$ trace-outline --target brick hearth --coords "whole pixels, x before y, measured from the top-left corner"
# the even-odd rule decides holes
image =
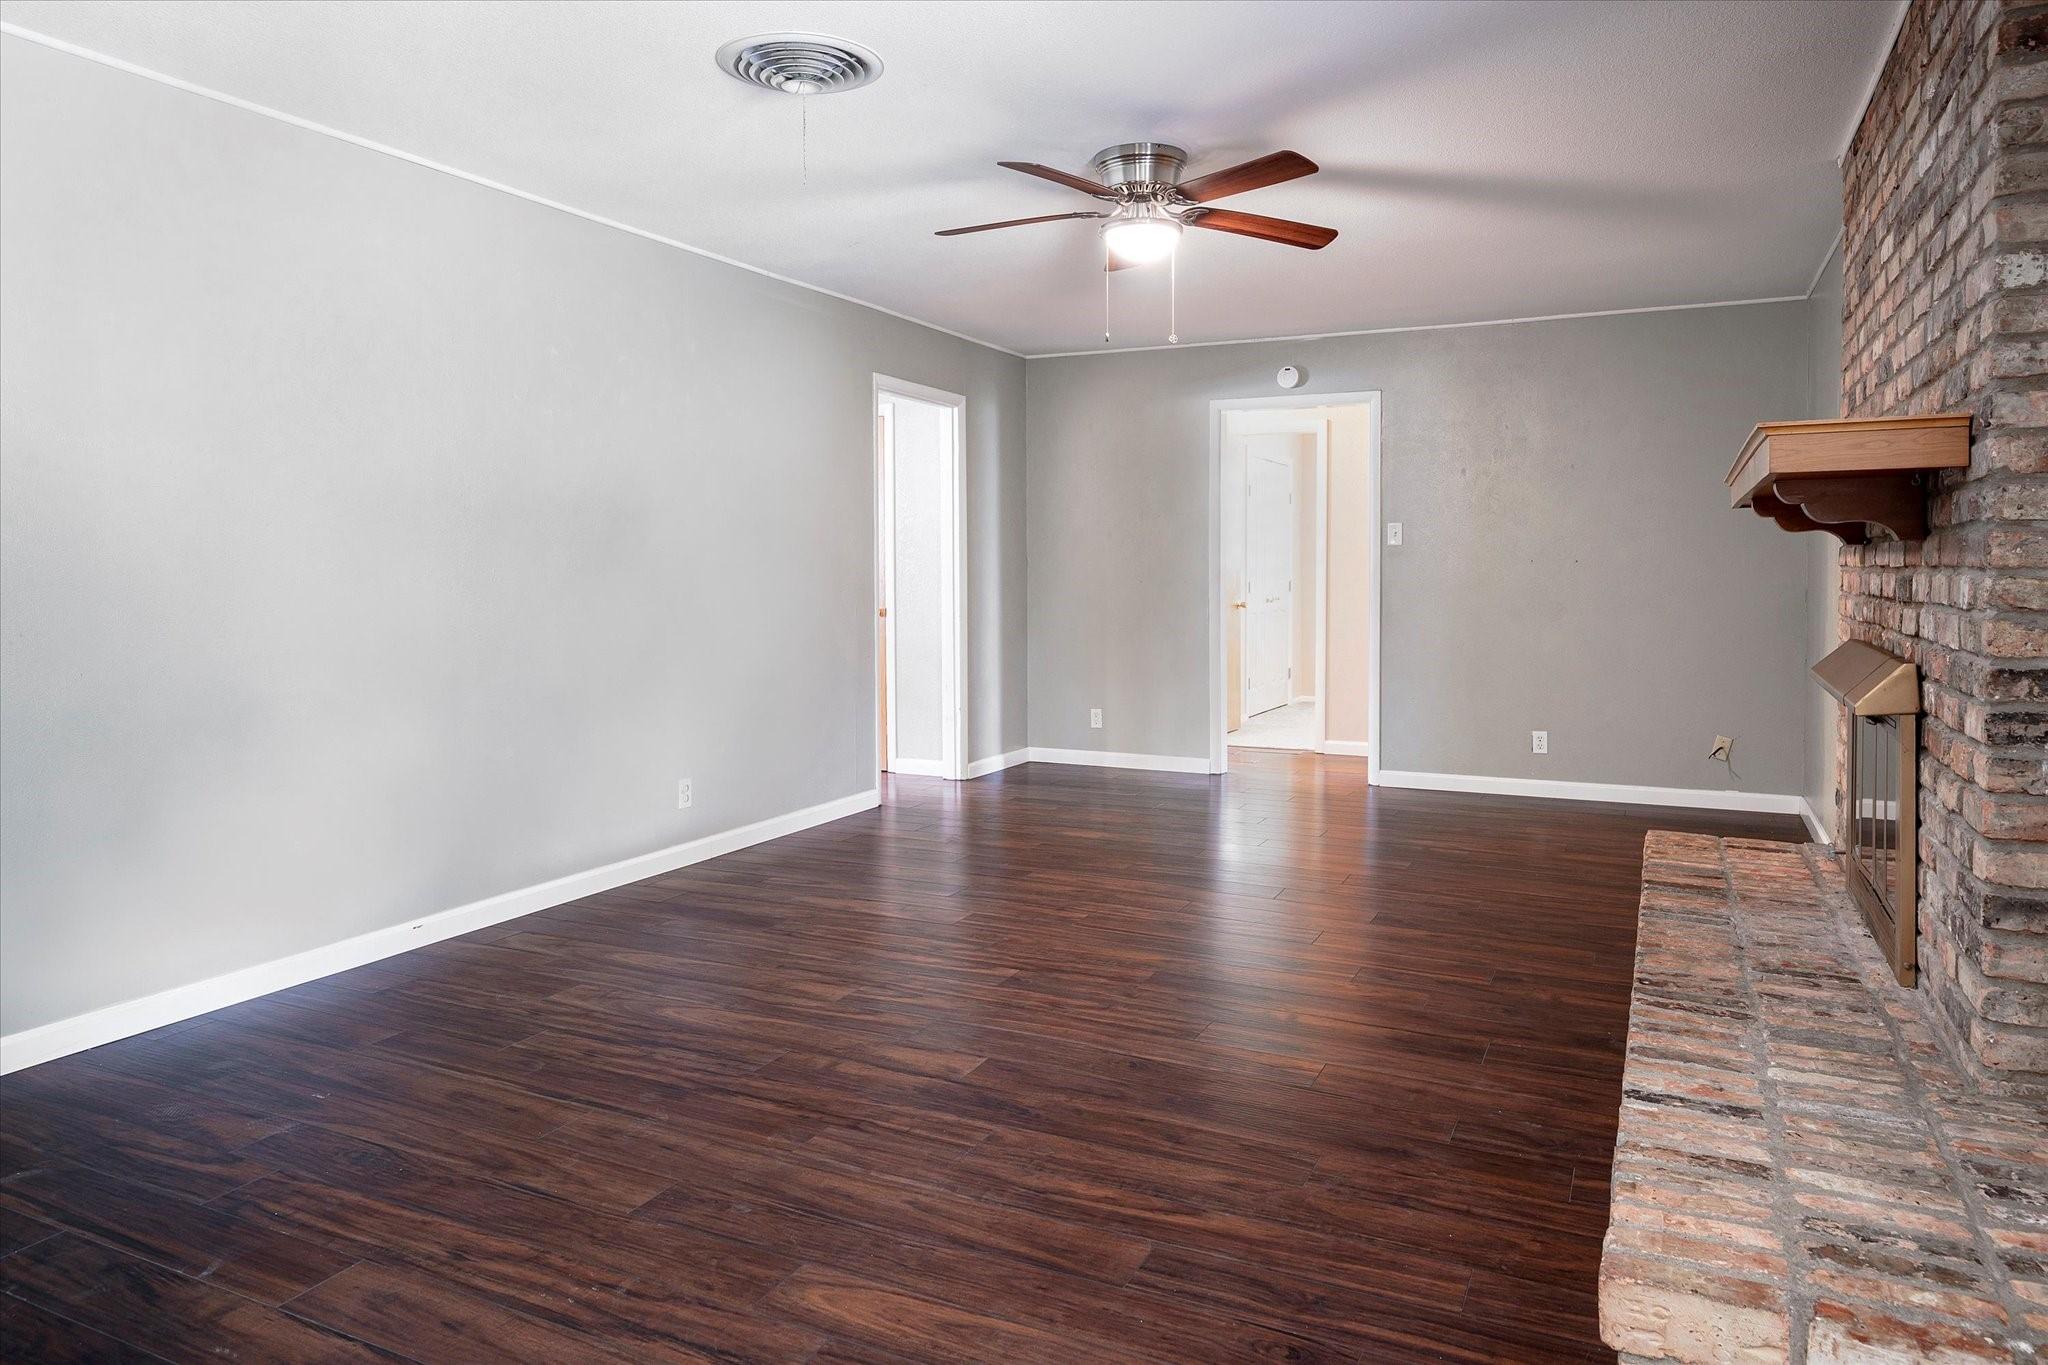
[[[1634,994],[1600,1298],[1603,1338],[1627,1360],[1701,1362],[2036,1362],[2048,1340],[2048,1110],[2041,1095],[1986,1092],[1931,1018],[1927,994],[1897,988],[1846,896],[1838,862],[1823,848],[1654,832],[1646,840]]]

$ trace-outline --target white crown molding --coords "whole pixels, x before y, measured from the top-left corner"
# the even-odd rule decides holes
[[[1549,322],[1805,301],[1806,295],[1786,295],[1755,298],[1652,306],[1460,322],[1416,325],[1127,347],[1025,354],[1026,361],[1216,347],[1311,341],[1342,338]]]
[[[1094,750],[1049,748],[1034,746],[1027,750],[1029,762],[1132,769],[1136,770],[1206,774],[1209,770],[1209,758],[1114,752]]]
[[[0,1037],[0,1074],[5,1074],[422,947],[878,807],[880,791],[872,789],[621,861],[505,893],[234,972]]]
[[[811,292],[823,295],[1011,356],[1023,358],[1016,350],[856,297],[783,275],[748,263],[384,144],[117,58],[8,22],[0,22],[0,32],[273,120],[413,164],[603,226]]]
[[[1842,248],[1845,238],[1845,228],[1838,228],[1836,233],[1814,274],[1807,289],[1805,299],[1811,299],[1828,267]]]
[[[1805,803],[1803,796],[1714,789],[1699,789],[1391,770],[1382,768],[1377,785],[1402,788],[1595,802],[1796,815],[1802,815]]]

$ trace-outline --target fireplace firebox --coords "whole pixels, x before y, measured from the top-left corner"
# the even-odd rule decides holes
[[[1836,841],[1845,862],[1845,881],[1900,985],[1914,986],[1917,975],[1917,767],[1920,690],[1916,666],[1865,641],[1845,642],[1812,668],[1816,680],[1844,706],[1849,730],[1845,769],[1847,792]]]

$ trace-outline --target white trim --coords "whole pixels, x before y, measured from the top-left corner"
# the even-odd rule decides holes
[[[1845,238],[1845,228],[1838,228],[1836,233],[1827,251],[1810,281],[1805,298],[1810,301],[1829,265],[1843,246]]]
[[[1318,752],[1332,756],[1370,757],[1371,745],[1364,741],[1340,740],[1324,739]]]
[[[1330,591],[1328,570],[1330,513],[1329,471],[1332,424],[1327,417],[1316,424],[1315,482],[1316,498],[1314,563],[1316,588],[1314,611],[1314,696],[1308,699],[1314,702],[1314,741],[1319,753],[1328,735],[1328,625],[1330,618]]]
[[[1222,470],[1226,412],[1258,412],[1264,419],[1253,430],[1300,430],[1317,436],[1319,497],[1322,503],[1318,534],[1318,593],[1316,747],[1319,752],[1353,752],[1328,748],[1327,706],[1328,528],[1334,512],[1328,492],[1331,424],[1327,418],[1301,418],[1290,426],[1288,419],[1276,418],[1274,409],[1365,407],[1367,424],[1368,525],[1372,528],[1371,581],[1368,585],[1368,739],[1358,751],[1369,756],[1368,783],[1377,781],[1376,752],[1381,689],[1380,600],[1382,581],[1380,517],[1380,491],[1383,463],[1380,435],[1381,392],[1360,391],[1345,393],[1293,393],[1255,397],[1214,399],[1210,403],[1208,576],[1210,580],[1209,649],[1210,773],[1228,771],[1227,676],[1224,654],[1229,606],[1222,575]]]
[[[1876,61],[1866,81],[1862,96],[1854,105],[1854,110],[1839,141],[1835,161],[1837,168],[1843,163],[1873,99],[1911,7],[1910,0],[1898,0],[1898,9],[1891,28],[1890,35],[1879,50]]]
[[[941,637],[941,756],[937,761],[903,759],[894,753],[899,731],[896,704],[898,690],[892,677],[889,693],[889,755],[877,754],[878,772],[893,771],[962,780],[967,777],[968,618],[967,609],[965,395],[878,373],[871,374],[871,409],[878,414],[885,399],[891,397],[949,409],[952,417],[946,496],[949,506],[940,526],[940,562],[944,567],[940,587]],[[882,506],[889,492],[878,486],[874,551],[883,566],[893,563],[884,548],[894,508]],[[886,621],[886,648],[894,656],[897,622],[892,581],[887,588],[891,609]],[[892,446],[885,461],[888,483],[893,484],[893,435],[897,425],[891,420]],[[879,574],[876,607],[883,605],[882,589]],[[875,476],[879,485],[885,476],[879,467]]]
[[[1536,323],[1804,301],[1804,294],[1663,305],[1445,323],[1408,325],[1303,334],[1276,335],[1113,348],[1025,354],[1027,360],[1081,357],[1169,350],[1185,351],[1198,348],[1309,341],[1366,336]]]
[[[1369,786],[1381,783],[1383,686],[1382,609],[1384,579],[1385,511],[1383,499],[1384,455],[1382,440],[1382,405],[1378,392],[1373,393],[1367,410],[1369,532],[1371,539],[1371,559],[1368,604],[1368,659],[1369,681],[1367,747]]]
[[[1832,842],[1824,825],[1810,799],[1802,795],[1799,799],[1800,812],[1814,843],[1831,846]]]
[[[1209,773],[1211,764],[1206,758],[1074,749],[1058,749],[1033,746],[1028,751],[1028,762],[1047,763],[1185,773]]]
[[[1021,749],[976,760],[968,765],[966,776],[971,779],[980,777],[1028,762],[1030,753],[1029,749]]]
[[[876,808],[880,800],[878,790],[868,790],[656,851],[498,895],[252,967],[0,1037],[0,1075],[19,1070],[523,916]]]
[[[850,295],[815,285],[638,227],[291,114],[194,83],[7,22],[0,22],[0,32],[308,131],[401,160],[598,224],[814,293],[820,294],[1022,359],[1021,352]]]
[[[891,608],[895,600],[894,565],[894,445],[896,426],[894,408],[878,393],[875,397],[876,460],[875,467],[876,508],[875,513],[876,609],[881,618],[880,656],[876,668],[877,685],[886,691],[883,708],[882,730],[878,747],[878,767],[883,771],[894,770],[899,761],[896,748],[899,734],[898,691],[892,665],[896,657],[896,616]]]
[[[1799,795],[1710,789],[1698,789],[1390,770],[1382,768],[1375,773],[1378,786],[1551,799],[1796,815],[1801,814],[1805,799]]]

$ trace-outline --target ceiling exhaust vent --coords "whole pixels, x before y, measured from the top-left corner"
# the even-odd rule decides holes
[[[757,35],[727,43],[715,54],[718,66],[737,79],[764,88],[797,95],[829,94],[853,90],[871,83],[881,75],[882,62],[872,50],[846,40],[817,34],[792,32]]]

